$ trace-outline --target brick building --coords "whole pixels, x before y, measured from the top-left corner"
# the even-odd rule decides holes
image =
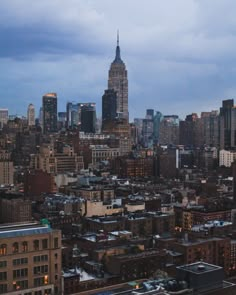
[[[42,225],[34,223],[27,224],[20,224],[2,225],[0,228],[0,276],[1,280],[0,285],[0,294],[8,294],[13,295],[20,294],[24,295],[29,294],[39,295],[46,294],[61,294],[61,234],[59,230],[53,230],[47,225]]]

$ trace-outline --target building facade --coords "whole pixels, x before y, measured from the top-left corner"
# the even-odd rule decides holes
[[[27,111],[27,118],[28,126],[34,126],[35,124],[35,109],[33,104],[29,104]]]
[[[24,295],[28,294],[37,295],[61,294],[61,231],[51,229],[49,225],[43,225],[35,223],[29,223],[27,224],[21,224],[1,225],[0,230],[0,294],[18,295],[19,294]]]
[[[107,122],[112,121],[116,118],[117,114],[117,95],[114,89],[107,89],[109,90],[105,90],[104,94],[102,97],[102,126],[107,123]]]

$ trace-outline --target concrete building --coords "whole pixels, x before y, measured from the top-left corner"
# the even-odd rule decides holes
[[[44,294],[61,294],[61,235],[60,231],[51,229],[49,225],[45,224],[29,223],[27,224],[20,224],[2,225],[0,228],[0,263],[1,269],[0,276],[1,280],[0,285],[0,293],[3,294],[15,295],[22,294],[22,295],[31,294],[37,295]]]
[[[8,109],[0,109],[0,129],[2,129],[4,125],[6,125],[8,121]]]
[[[14,172],[14,168],[13,163],[10,158],[10,154],[5,151],[1,151],[0,154],[0,185],[11,184],[15,183],[14,182],[13,180]]]
[[[48,173],[57,174],[68,172],[77,172],[84,168],[83,161],[83,157],[77,155],[74,151],[73,147],[68,145],[63,145],[62,148],[57,150],[54,146],[54,144],[45,144],[41,145],[39,153],[31,156],[31,160],[30,167],[36,170],[38,169]]]
[[[170,116],[164,116],[162,120],[159,124],[159,143],[162,144],[170,144],[177,145],[179,142],[179,117],[176,115],[172,115]]]
[[[34,126],[35,124],[35,109],[33,104],[29,104],[27,111],[27,118],[28,126]]]
[[[90,145],[91,155],[91,164],[92,166],[96,166],[99,162],[103,161],[107,161],[117,157],[120,155],[120,151],[119,148],[110,148],[109,146],[105,145]]]
[[[219,155],[219,166],[231,167],[232,163],[235,161],[236,157],[236,151],[224,150],[220,150]]]
[[[14,194],[12,197],[5,197],[7,198],[2,197],[0,200],[0,222],[3,223],[9,223],[24,222],[28,222],[32,220],[31,205],[32,207],[31,201],[22,199],[23,198],[14,198]]]

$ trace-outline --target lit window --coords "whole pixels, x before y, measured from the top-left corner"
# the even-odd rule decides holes
[[[0,247],[0,255],[6,255],[7,253],[7,245],[6,244],[2,244]]]
[[[49,282],[48,281],[48,275],[45,275],[44,278],[44,283],[46,286]]]

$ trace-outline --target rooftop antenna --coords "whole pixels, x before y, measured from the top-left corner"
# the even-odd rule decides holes
[[[117,46],[119,46],[119,30],[117,30]]]

